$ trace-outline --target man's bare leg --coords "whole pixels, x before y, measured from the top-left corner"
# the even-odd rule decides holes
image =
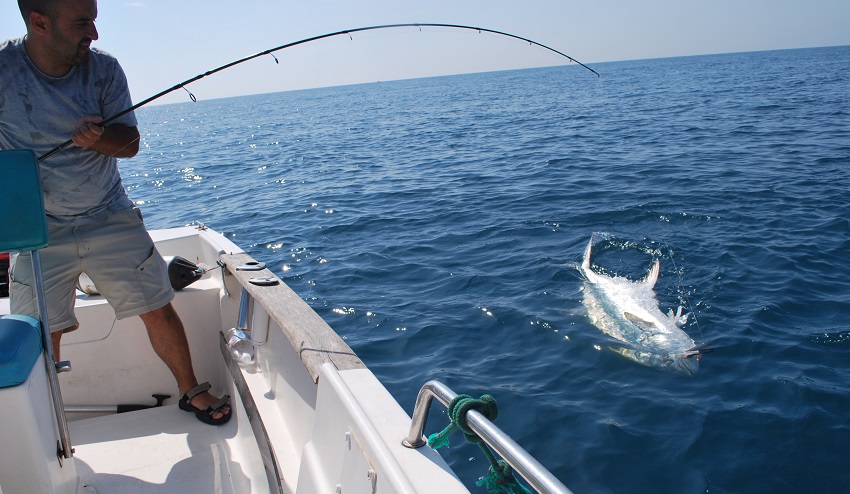
[[[63,331],[51,332],[51,340],[53,352],[54,361],[59,363],[60,359],[60,346],[61,338]]]
[[[162,308],[140,315],[146,327],[149,337],[154,350],[171,371],[177,381],[181,396],[198,384],[193,369],[188,342],[182,322],[170,303]],[[207,392],[203,392],[190,400],[193,406],[202,410],[215,403],[219,399]],[[225,415],[229,412],[229,406],[224,406],[221,411],[211,414],[211,418],[218,419]]]

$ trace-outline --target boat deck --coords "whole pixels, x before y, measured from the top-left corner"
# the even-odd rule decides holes
[[[101,494],[151,493],[164,494],[178,493],[233,494],[248,492],[262,492],[267,483],[260,458],[252,458],[251,450],[242,447],[244,443],[237,434],[238,422],[235,417],[228,424],[218,427],[203,424],[192,415],[173,405],[157,408],[72,421],[70,427],[76,466],[83,487],[82,492]]]

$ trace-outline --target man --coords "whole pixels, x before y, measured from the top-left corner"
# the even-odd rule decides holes
[[[141,316],[154,349],[175,376],[181,395],[180,408],[195,413],[200,420],[216,425],[226,423],[232,413],[226,397],[220,401],[208,392],[209,384],[197,385],[183,325],[171,304],[174,294],[169,284],[164,261],[155,250],[142,221],[122,186],[116,159],[134,157],[139,148],[139,133],[133,112],[103,127],[99,123],[132,105],[125,76],[115,58],[90,46],[99,37],[94,23],[97,16],[97,0],[17,0],[27,28],[26,37],[0,42],[0,149],[32,149],[40,156],[70,137],[75,145],[48,158],[40,166],[51,244],[40,251],[54,354],[58,361],[61,335],[78,327],[73,311],[74,285],[80,273],[85,271],[114,308],[117,318]],[[37,315],[29,254],[20,254],[11,264],[11,304],[13,313]]]

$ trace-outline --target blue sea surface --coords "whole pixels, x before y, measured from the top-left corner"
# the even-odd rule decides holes
[[[266,262],[345,339],[410,414],[420,385],[438,378],[460,394],[494,394],[500,409],[496,423],[576,493],[755,493],[850,492],[850,73],[850,46],[596,64],[600,79],[576,65],[368,84],[146,107],[138,111],[143,148],[138,157],[120,162],[125,184],[152,229],[203,222],[228,236],[257,259]],[[663,312],[681,305],[692,315],[683,329],[697,342],[710,345],[694,378],[642,366],[608,350],[616,343],[590,323],[581,303],[583,280],[576,267],[593,232],[607,233],[595,261],[604,272],[638,279],[660,258],[661,274],[655,289]],[[474,493],[488,465],[480,451],[457,436],[443,454]],[[448,423],[443,408],[435,406],[426,433],[436,432]]]

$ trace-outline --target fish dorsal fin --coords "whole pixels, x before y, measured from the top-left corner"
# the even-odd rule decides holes
[[[591,252],[593,244],[593,236],[591,236],[590,240],[587,245],[585,249],[582,264],[582,268],[586,271],[590,271],[590,260]]]
[[[659,275],[660,269],[660,260],[656,259],[650,271],[644,279],[642,283],[646,284],[649,288],[653,288],[657,281]]]
[[[625,318],[632,323],[642,328],[649,329],[653,329],[655,324],[642,318],[636,315],[629,312],[623,312]]]

